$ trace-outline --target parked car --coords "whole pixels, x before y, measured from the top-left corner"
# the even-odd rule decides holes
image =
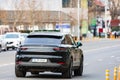
[[[2,40],[0,36],[0,53],[2,50]]]
[[[21,33],[21,36],[25,38],[27,37],[28,33]]]
[[[2,50],[6,51],[7,49],[7,45],[4,40],[4,35],[0,35],[0,53]]]
[[[28,33],[21,33],[22,40],[20,41],[23,42],[24,42],[25,38],[27,37]]]
[[[20,33],[18,32],[9,32],[5,34],[4,37],[4,41],[6,42],[7,46],[7,50],[9,50],[9,48],[15,49],[19,47],[21,43],[22,38]]]
[[[117,37],[120,37],[120,31],[117,31]]]
[[[84,56],[83,55],[83,51],[78,47],[82,46],[82,43],[79,42],[75,43],[75,42],[70,34],[66,34],[57,32],[33,32],[28,35],[24,42],[17,51],[15,59],[15,73],[17,77],[24,77],[26,76],[26,72],[31,72],[31,74],[39,74],[39,72],[49,71],[54,72],[58,72],[62,73],[62,76],[66,78],[71,78],[72,76],[72,71],[74,71],[74,75],[77,75],[82,76],[83,70],[83,60]]]

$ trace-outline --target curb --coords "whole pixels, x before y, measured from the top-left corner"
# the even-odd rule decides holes
[[[94,41],[105,40],[119,40],[120,38],[115,38],[117,39],[113,38],[101,38],[95,37],[97,38],[85,38],[80,41],[85,42]]]

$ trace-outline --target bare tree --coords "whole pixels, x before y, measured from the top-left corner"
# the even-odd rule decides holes
[[[7,22],[7,11],[1,8],[0,9],[0,26],[2,24],[6,24]]]
[[[110,4],[108,4],[111,17],[111,19],[117,19],[118,17],[119,15],[120,17],[120,0],[108,0],[108,3]]]
[[[42,2],[40,1],[38,8],[37,13],[35,17],[36,18],[37,24],[39,27],[39,29],[42,29],[43,27],[43,21],[44,13],[42,12],[44,12],[42,8],[43,8]]]
[[[4,8],[0,8],[0,25],[4,25],[0,27],[0,34],[4,34],[7,30],[8,32],[8,28],[5,26],[3,26],[8,24],[8,16],[7,12]]]
[[[33,28],[33,32],[34,31],[34,27],[37,23],[37,25],[42,25],[38,22],[41,22],[42,16],[41,18],[41,14],[40,16],[41,12],[42,6],[41,8],[42,4],[41,6],[40,1],[34,0],[27,0],[26,2],[28,10],[29,10],[29,16],[31,28]]]
[[[23,11],[25,7],[25,1],[23,0],[17,1],[19,0],[15,0],[14,5],[15,10],[13,11],[14,13],[13,12],[14,16],[12,17],[14,17],[13,30],[14,31],[18,31],[16,27],[19,23],[20,25],[20,22],[23,18]]]
[[[30,26],[32,29],[33,27],[32,31],[33,29],[34,31],[34,26],[41,21],[42,17],[40,16],[41,10],[42,8],[39,0],[15,0],[14,5],[14,10],[15,8],[14,13],[14,21],[13,26],[14,30],[18,30],[16,28],[17,25],[23,25],[21,24],[25,25],[25,19],[26,21]]]

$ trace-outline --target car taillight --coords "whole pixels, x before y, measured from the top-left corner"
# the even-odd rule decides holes
[[[24,47],[20,47],[20,50],[27,50],[29,48]]]
[[[64,48],[58,47],[57,48],[53,48],[54,51],[66,51],[68,49]]]
[[[61,65],[65,64],[65,62],[58,62],[58,64],[62,64]]]
[[[21,62],[22,61],[17,61],[16,64],[20,64]]]

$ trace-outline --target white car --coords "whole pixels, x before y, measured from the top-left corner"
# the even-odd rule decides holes
[[[2,50],[6,51],[7,49],[7,45],[5,41],[4,40],[4,35],[0,35],[0,53]]]
[[[28,35],[28,33],[21,33],[21,37],[22,37],[21,43],[24,42],[25,39]]]
[[[21,43],[22,38],[20,33],[18,32],[9,32],[7,33],[6,33],[4,37],[4,41],[6,42],[7,46],[7,50],[9,50],[9,48],[15,49],[19,47]]]

